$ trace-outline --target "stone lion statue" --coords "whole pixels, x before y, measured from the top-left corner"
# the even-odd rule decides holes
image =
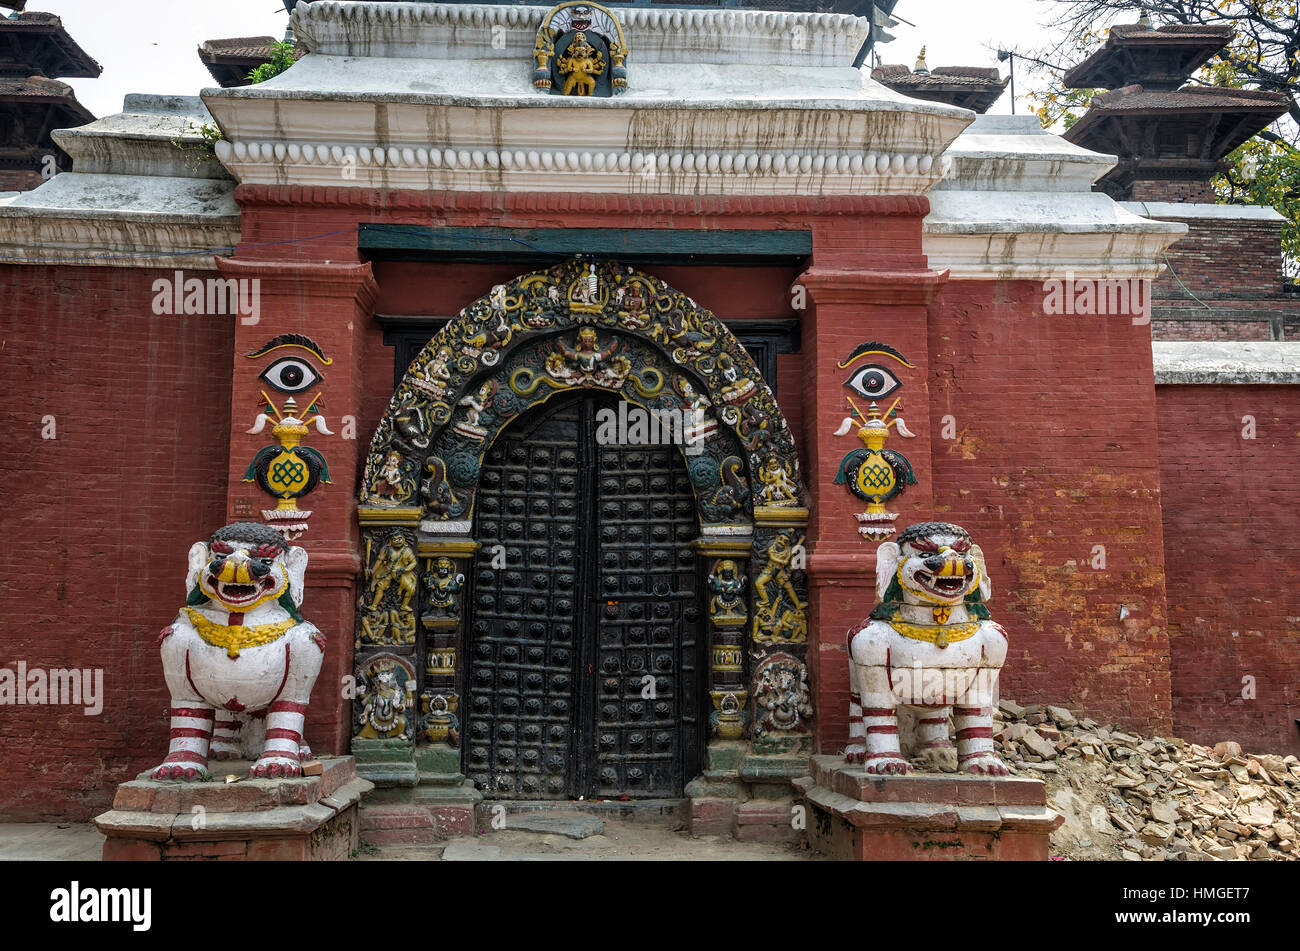
[[[914,747],[928,763],[985,775],[1004,775],[1009,771],[993,750],[992,711],[997,699],[997,679],[1007,653],[1007,635],[991,618],[985,605],[992,593],[982,552],[964,529],[946,522],[928,522],[907,527],[896,542],[885,542],[877,548],[876,585],[879,602],[867,619],[850,632],[850,743],[845,752],[847,761],[863,763],[867,773],[902,774],[912,769],[900,749],[898,708],[907,708],[916,713]],[[949,714],[956,729],[956,750],[950,740]]]
[[[187,603],[158,639],[171,701],[169,754],[152,772],[153,779],[198,780],[208,778],[208,755],[218,759],[256,759],[249,772],[259,778],[301,776],[300,761],[311,757],[301,734],[311,691],[322,665],[325,639],[300,613],[308,554],[303,548],[289,547],[278,532],[259,523],[240,522],[220,528],[208,542],[196,542],[188,552]]]

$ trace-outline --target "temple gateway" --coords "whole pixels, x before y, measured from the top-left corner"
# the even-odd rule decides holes
[[[1277,483],[1297,428],[1296,367],[1274,350],[1153,349],[1149,289],[1187,225],[1115,201],[1150,165],[1083,147],[1134,114],[1121,96],[1069,142],[1025,116],[981,115],[943,99],[962,77],[927,83],[860,65],[872,20],[857,13],[715,7],[316,2],[293,9],[298,62],[265,83],[207,88],[199,98],[129,95],[120,114],[51,134],[72,167],[0,200],[0,264],[9,292],[5,329],[22,443],[5,478],[11,535],[40,542],[48,554],[11,571],[52,594],[27,607],[9,648],[50,667],[104,667],[105,712],[70,731],[49,730],[34,706],[0,720],[0,811],[21,817],[84,816],[107,806],[113,785],[157,764],[165,748],[167,693],[155,659],[156,630],[176,616],[182,564],[196,539],[237,604],[245,562],[307,556],[304,601],[323,652],[299,741],[319,754],[349,754],[386,802],[424,808],[444,833],[468,830],[481,800],[687,799],[696,832],[764,822],[818,755],[840,757],[873,713],[850,714],[850,637],[890,588],[877,588],[878,551],[936,552],[945,572],[978,571],[944,609],[965,638],[989,616],[961,598],[990,579],[1003,695],[1066,705],[1129,728],[1214,742],[1220,732],[1296,752],[1294,599],[1246,571],[1290,489]],[[196,635],[236,652],[266,641],[240,611],[194,619]],[[207,45],[210,66],[242,72],[238,48]],[[89,743],[100,758],[94,789],[72,768]],[[279,549],[247,526],[211,540],[223,524],[252,522],[285,540]],[[1216,558],[1209,588],[1206,537],[1247,557]],[[72,48],[64,74],[93,67]],[[1248,675],[1258,693],[1235,704]]]

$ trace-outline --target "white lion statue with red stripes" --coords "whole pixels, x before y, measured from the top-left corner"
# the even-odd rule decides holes
[[[311,756],[302,734],[310,693],[322,666],[325,640],[317,628],[300,615],[308,553],[300,547],[289,547],[277,531],[260,523],[242,522],[224,526],[207,542],[194,543],[188,554],[187,601],[174,622],[160,633],[159,646],[171,700],[169,752],[165,760],[150,773],[155,780],[208,780],[208,758],[254,760],[249,773],[256,778],[296,777],[302,774],[301,762]]]
[[[903,774],[912,769],[900,746],[898,709],[909,708],[915,713],[914,753],[928,763],[985,775],[1006,775],[1009,770],[994,751],[992,723],[999,673],[1007,653],[1007,633],[991,619],[986,604],[992,594],[982,552],[963,528],[943,521],[908,526],[896,542],[881,543],[876,552],[876,588],[879,601],[867,620],[849,632],[850,676],[850,743],[845,752],[846,761],[861,763],[868,774]],[[950,717],[956,740],[955,750],[950,733]]]

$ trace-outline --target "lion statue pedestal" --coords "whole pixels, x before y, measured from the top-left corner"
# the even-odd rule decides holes
[[[287,545],[280,533],[256,522],[230,524],[189,550],[185,605],[157,640],[170,696],[170,745],[163,763],[118,787],[113,809],[94,820],[106,837],[104,859],[346,859],[358,844],[358,803],[374,785],[358,776],[351,756],[313,759],[302,735],[310,694],[322,665],[326,639],[299,612],[304,593],[307,552]],[[213,778],[209,759],[228,760]]]
[[[910,526],[894,541],[879,545],[876,561],[877,604],[868,618],[849,632],[850,693],[849,743],[843,756],[814,756],[813,775],[796,782],[813,813],[807,826],[814,845],[834,858],[898,860],[943,858],[1048,859],[1048,835],[1063,819],[1046,806],[1046,787],[1040,779],[1013,777],[993,748],[993,718],[1000,670],[1007,654],[1007,633],[991,619],[986,605],[992,594],[982,552],[964,529],[950,523],[932,522]]]

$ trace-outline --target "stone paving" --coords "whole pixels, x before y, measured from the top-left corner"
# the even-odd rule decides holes
[[[774,843],[743,842],[716,836],[693,837],[675,828],[674,821],[651,822],[644,819],[600,818],[578,813],[567,817],[554,815],[510,816],[510,821],[537,827],[537,832],[516,828],[457,838],[425,846],[363,846],[356,858],[363,861],[636,861],[806,861],[823,859],[818,853]],[[49,860],[100,861],[104,838],[92,824],[0,823],[0,861],[36,861]]]
[[[91,824],[19,823],[0,823],[0,861],[100,861],[105,837]]]
[[[499,830],[484,829],[479,835],[461,837],[429,845],[362,846],[359,860],[444,861],[810,861],[824,859],[819,853],[778,843],[744,842],[718,836],[693,837],[680,828],[680,820],[651,821],[645,817],[629,818],[547,814],[532,818],[511,814],[509,823],[545,820],[535,832],[516,827]],[[602,828],[594,832],[593,822]]]

